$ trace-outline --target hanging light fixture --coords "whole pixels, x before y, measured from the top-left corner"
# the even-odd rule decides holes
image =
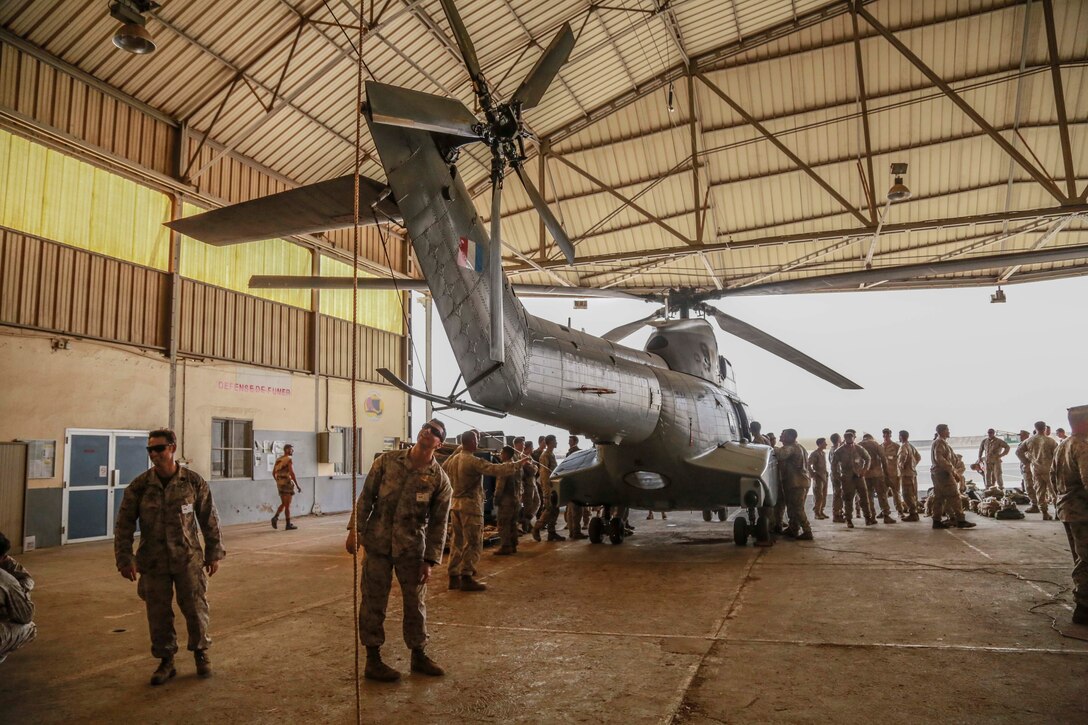
[[[908,168],[908,163],[893,163],[891,166],[891,172],[894,177],[894,183],[888,192],[887,196],[888,202],[894,202],[905,201],[911,197],[911,193],[909,189],[903,182],[903,177],[906,173]]]
[[[670,82],[668,87],[667,96],[667,109],[669,113],[675,112],[675,91],[673,82]]]
[[[109,15],[123,24],[116,32],[112,39],[113,43],[117,48],[133,54],[148,54],[154,51],[156,47],[154,40],[146,28],[146,14],[160,7],[158,3],[147,0],[116,0],[109,5]]]

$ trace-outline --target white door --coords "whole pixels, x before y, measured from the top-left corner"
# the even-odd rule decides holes
[[[148,469],[150,464],[146,451],[147,431],[69,429],[66,433],[65,475],[62,517],[62,544],[112,538],[115,519],[127,484],[140,473]]]

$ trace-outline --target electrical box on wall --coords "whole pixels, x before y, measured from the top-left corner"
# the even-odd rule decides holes
[[[339,463],[343,461],[344,453],[344,433],[341,431],[324,431],[317,434],[317,446],[318,462],[323,463]]]

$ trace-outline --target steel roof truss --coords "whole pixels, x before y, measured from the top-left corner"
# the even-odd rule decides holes
[[[866,188],[871,223],[877,223],[877,216],[878,212],[875,191],[875,180],[872,156],[869,113],[864,74],[857,10],[858,2],[853,2],[851,8],[857,89],[857,97],[860,108],[860,118],[863,135],[868,176],[866,184],[863,176],[863,184]]]
[[[1047,42],[1057,117],[1058,117],[1061,146],[1066,179],[1067,195],[1070,199],[1076,197],[1075,178],[1063,87],[1060,68],[1060,60],[1057,46],[1055,24],[1052,0],[1043,0],[1044,17],[1046,29]]]

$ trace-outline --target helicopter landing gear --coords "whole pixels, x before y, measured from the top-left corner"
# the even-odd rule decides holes
[[[738,546],[746,546],[749,533],[749,528],[747,519],[743,515],[739,515],[734,521],[734,543]]]
[[[604,528],[605,528],[604,521],[600,516],[593,516],[589,522],[588,531],[588,535],[590,543],[595,544],[599,544],[603,542]]]
[[[710,510],[702,510],[702,517],[705,522],[711,522],[713,517],[713,512]]]
[[[619,517],[612,517],[609,522],[609,539],[611,543],[615,545],[622,544],[625,536],[625,530],[623,522]]]
[[[723,507],[718,509],[706,510],[701,511],[704,522],[711,522],[716,514],[719,521],[722,522],[726,521],[727,517],[727,509]]]
[[[773,544],[770,528],[770,521],[768,517],[764,515],[759,515],[752,533],[755,539],[757,545],[768,546]]]

